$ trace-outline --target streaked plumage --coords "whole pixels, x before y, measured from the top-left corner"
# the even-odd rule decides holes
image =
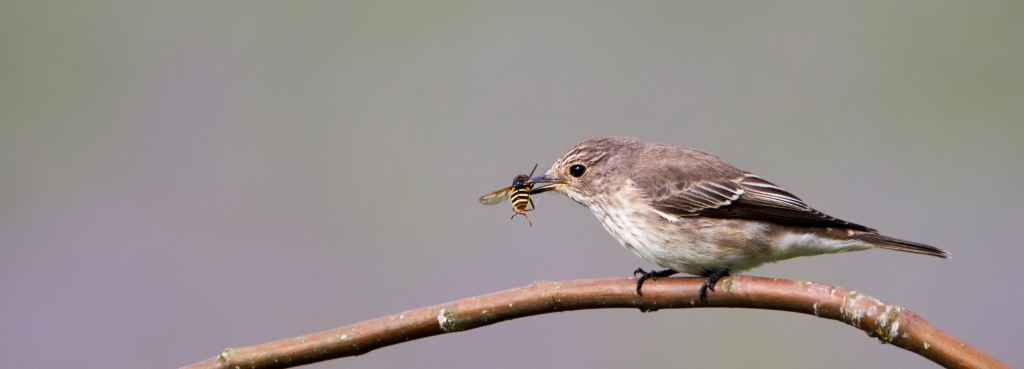
[[[549,186],[589,208],[609,233],[625,247],[648,261],[671,270],[707,276],[720,272],[741,271],[769,262],[801,256],[879,248],[943,257],[948,253],[935,247],[881,235],[871,228],[830,216],[811,207],[798,197],[766,179],[734,167],[708,153],[674,146],[645,143],[631,138],[612,137],[587,140],[577,145],[556,161],[543,177],[554,184]],[[586,169],[579,178],[569,173],[573,165]]]

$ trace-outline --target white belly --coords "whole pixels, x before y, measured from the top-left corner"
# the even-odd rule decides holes
[[[735,272],[751,269],[765,263],[803,256],[865,249],[870,247],[860,241],[828,239],[805,233],[794,233],[772,238],[768,229],[774,225],[755,221],[681,217],[673,221],[659,217],[650,209],[629,210],[622,207],[595,208],[594,213],[608,232],[624,247],[649,262],[665,268],[692,274],[703,274],[709,271],[725,269]]]
[[[788,232],[772,232],[778,225],[753,220],[694,217],[678,217],[657,211],[634,197],[638,192],[627,186],[612,195],[595,202],[587,203],[588,199],[571,192],[566,194],[590,209],[610,235],[624,247],[650,263],[681,272],[700,275],[715,270],[726,269],[737,272],[753,268],[762,264],[795,257],[866,249],[871,247],[860,241],[823,238],[810,233]]]

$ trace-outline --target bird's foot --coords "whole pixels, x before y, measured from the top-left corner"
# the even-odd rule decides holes
[[[699,298],[701,303],[706,303],[707,291],[714,291],[716,283],[722,278],[730,275],[729,270],[727,269],[717,269],[719,270],[706,271],[703,276],[706,278],[699,291]]]
[[[643,283],[647,280],[651,278],[657,278],[670,276],[679,272],[671,269],[666,269],[658,271],[654,271],[648,272],[641,268],[637,268],[633,273],[635,277],[638,277],[636,284],[636,292],[638,296],[642,296],[641,290]]]

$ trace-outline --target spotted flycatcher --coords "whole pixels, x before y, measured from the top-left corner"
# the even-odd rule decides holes
[[[736,168],[708,153],[674,146],[646,143],[632,138],[612,137],[591,139],[576,145],[555,162],[545,174],[530,179],[538,186],[533,193],[554,190],[589,208],[608,232],[626,248],[647,261],[667,269],[647,272],[639,268],[633,274],[639,276],[635,290],[640,294],[643,282],[650,278],[667,276],[682,272],[706,277],[699,296],[704,300],[708,290],[713,291],[717,280],[734,272],[748,270],[764,263],[804,256],[879,248],[940,257],[949,256],[944,250],[928,245],[885,236],[871,228],[833,217],[812,208],[795,195],[756,175]]]

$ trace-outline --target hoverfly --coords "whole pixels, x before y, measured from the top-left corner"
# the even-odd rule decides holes
[[[552,189],[551,187],[545,187],[534,191],[534,184],[530,179],[537,168],[536,163],[529,175],[519,175],[515,176],[511,186],[505,187],[484,195],[480,197],[479,202],[485,205],[495,205],[500,203],[507,198],[511,200],[512,206],[514,212],[510,219],[514,219],[517,215],[522,215],[532,227],[532,222],[528,216],[527,212],[534,210],[535,206],[532,200],[531,195],[548,191]]]

